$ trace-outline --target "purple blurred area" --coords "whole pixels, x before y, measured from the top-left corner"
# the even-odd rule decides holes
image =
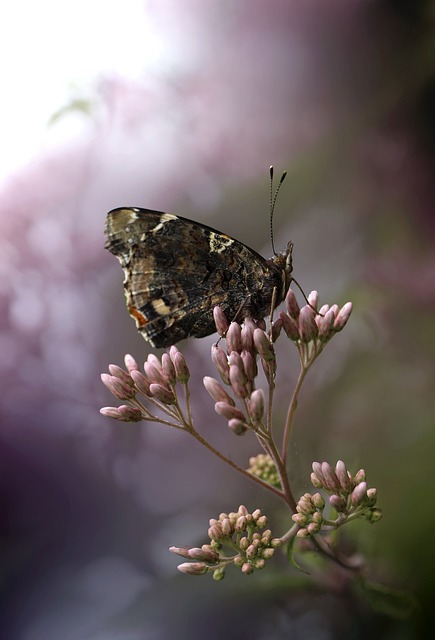
[[[435,97],[434,16],[430,3],[347,1],[245,0],[235,3],[165,0],[144,3],[144,10],[164,40],[173,63],[163,74],[145,74],[139,80],[107,74],[95,78],[95,101],[88,116],[87,138],[41,155],[10,178],[0,194],[0,315],[2,557],[2,638],[9,640],[276,639],[425,638],[432,597],[435,554],[431,543],[423,544],[435,522],[433,507],[435,293],[434,206]],[[275,243],[280,250],[293,239],[295,275],[306,291],[319,289],[322,304],[354,302],[354,311],[346,330],[332,341],[309,376],[300,403],[290,461],[295,493],[307,492],[312,460],[344,460],[353,471],[365,467],[370,485],[377,487],[385,518],[375,527],[360,522],[347,533],[367,556],[371,579],[415,593],[423,605],[414,620],[399,621],[377,614],[342,584],[319,585],[289,569],[283,558],[274,569],[248,577],[230,571],[223,583],[180,575],[168,547],[205,543],[209,518],[243,505],[269,513],[273,532],[280,536],[290,525],[279,504],[229,470],[186,435],[153,425],[116,423],[99,415],[99,407],[114,404],[98,375],[129,352],[141,363],[150,351],[125,310],[120,264],[103,248],[105,212],[120,205],[139,206],[177,213],[220,229],[269,257],[268,165],[288,171],[275,214]],[[254,439],[232,437],[201,385],[203,375],[214,375],[209,355],[213,337],[180,345],[192,369],[192,391],[198,430],[242,465],[259,452]],[[277,419],[281,421],[297,371],[296,354],[284,343],[281,363],[285,387],[278,391]]]

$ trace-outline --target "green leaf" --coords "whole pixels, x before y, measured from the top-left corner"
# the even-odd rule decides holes
[[[375,611],[391,617],[404,619],[410,617],[419,606],[418,600],[410,593],[406,591],[392,588],[369,580],[360,579],[358,586],[362,596],[372,607]]]

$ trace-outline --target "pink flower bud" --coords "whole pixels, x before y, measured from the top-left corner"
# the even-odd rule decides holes
[[[112,364],[111,363],[108,367],[109,371],[110,371],[111,375],[119,379],[126,384],[131,385],[129,386],[134,386],[134,383],[130,375],[121,368],[119,366]]]
[[[271,329],[272,341],[274,344],[277,340],[280,334],[283,327],[283,323],[281,317],[278,317],[272,324]]]
[[[351,489],[351,481],[345,464],[343,461],[339,460],[336,465],[335,470],[336,475],[340,483],[341,488],[345,493],[349,493]]]
[[[138,422],[142,420],[142,414],[140,409],[126,405],[120,405],[118,409],[120,417],[119,419],[126,422]]]
[[[150,388],[150,384],[147,378],[141,372],[136,370],[132,370],[131,375],[136,387],[140,393],[148,397],[151,397]]]
[[[338,495],[334,494],[329,497],[329,502],[331,506],[332,507],[339,513],[346,511],[347,505],[347,503],[345,499]]]
[[[226,332],[227,332],[229,327],[229,323],[224,312],[219,306],[215,306],[213,310],[213,316],[217,331],[220,336],[225,336]]]
[[[246,422],[246,419],[244,415],[240,410],[233,406],[225,402],[220,401],[215,403],[215,411],[220,415],[224,416],[227,420],[236,419],[243,421],[241,422]]]
[[[162,385],[166,384],[164,378],[160,371],[153,362],[147,360],[144,364],[144,368],[145,374],[148,379],[150,383],[156,383]]]
[[[211,357],[214,364],[223,382],[228,385],[230,384],[229,377],[229,369],[228,360],[227,356],[225,352],[218,344],[213,344],[211,351]]]
[[[334,330],[339,331],[343,329],[347,322],[349,318],[352,311],[352,302],[347,302],[340,310],[335,320],[334,325]]]
[[[135,395],[135,391],[130,385],[123,382],[118,378],[105,373],[101,374],[101,379],[103,383],[113,395],[119,399],[123,400],[132,399]]]
[[[337,477],[331,465],[327,462],[323,462],[321,466],[323,475],[326,485],[325,485],[327,489],[334,492],[338,492],[341,490],[341,486]]]
[[[241,342],[242,350],[249,352],[253,352],[253,332],[256,326],[253,326],[245,320],[241,328]]]
[[[367,495],[367,482],[361,482],[356,486],[351,495],[351,501],[353,506],[358,506],[366,501]]]
[[[261,329],[257,328],[254,332],[254,344],[258,352],[261,356],[267,362],[271,362],[275,361],[275,354],[274,349],[267,336],[265,332]]]
[[[248,426],[245,422],[238,419],[230,419],[228,422],[228,426],[231,431],[236,435],[239,436],[243,435],[247,432],[249,427]]]
[[[249,401],[249,408],[252,420],[257,423],[263,419],[264,413],[264,395],[262,389],[255,389],[251,394]]]
[[[175,398],[174,394],[171,389],[169,389],[165,386],[161,384],[157,383],[150,383],[150,391],[151,395],[163,404],[167,405],[171,405],[175,403]]]
[[[299,318],[300,309],[293,291],[290,287],[285,298],[287,311],[289,316],[296,320]]]
[[[308,295],[308,300],[309,304],[317,310],[319,301],[319,296],[318,292],[314,290]]]
[[[331,309],[323,316],[316,316],[316,321],[318,328],[318,335],[319,339],[323,342],[327,342],[331,337],[333,333],[333,327],[335,319],[334,311]]]
[[[288,338],[295,342],[300,340],[299,327],[297,321],[290,316],[284,313],[285,312],[280,312],[280,318],[282,322],[283,328]]]
[[[233,406],[235,405],[234,401],[220,384],[218,381],[211,377],[205,376],[203,379],[204,386],[212,398],[217,402],[224,402]]]
[[[326,486],[325,479],[322,472],[322,467],[321,463],[317,462],[313,462],[312,464],[312,468],[314,473],[317,477],[320,482],[321,482],[321,486],[325,487]],[[315,488],[319,488],[321,487],[317,487]]]
[[[250,563],[246,562],[242,565],[241,571],[246,575],[249,575],[253,573],[254,569],[254,568]]]
[[[190,377],[190,373],[185,359],[183,355],[175,346],[171,346],[169,351],[169,355],[174,365],[176,376],[177,381],[181,384],[187,384]]]
[[[246,377],[243,370],[235,364],[231,365],[230,364],[229,375],[231,386],[235,395],[239,398],[246,398],[248,395],[248,390],[246,384]]]
[[[300,311],[298,324],[299,326],[300,339],[303,343],[307,343],[313,340],[317,337],[318,333],[318,328],[315,319],[315,314],[313,310],[306,304]]]
[[[208,569],[207,565],[201,562],[188,562],[180,564],[177,568],[180,572],[191,575],[202,575],[207,573]]]
[[[168,353],[163,353],[162,358],[162,367],[161,371],[166,383],[172,384],[170,385],[175,384],[176,380],[176,374],[174,365]]]
[[[179,547],[172,546],[168,548],[170,552],[178,555],[185,558],[189,558],[189,548],[183,547],[179,548]]]
[[[133,370],[140,370],[139,366],[135,360],[130,354],[126,354],[124,358],[124,362],[126,367],[130,374]]]
[[[239,353],[242,349],[241,333],[241,329],[240,325],[236,322],[231,322],[231,323],[225,337],[227,346],[228,354],[234,351]]]
[[[251,351],[242,350],[241,357],[243,364],[243,368],[246,375],[247,380],[252,382],[258,374],[258,370],[256,361]]]
[[[195,560],[201,561],[214,564],[219,561],[219,554],[215,551],[194,547],[189,549],[188,553],[189,557]]]

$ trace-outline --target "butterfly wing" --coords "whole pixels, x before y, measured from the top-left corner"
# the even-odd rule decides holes
[[[188,337],[203,337],[214,332],[213,307],[219,304],[230,320],[251,315],[258,318],[263,317],[270,311],[273,287],[280,286],[282,278],[281,270],[254,251],[236,240],[212,228],[184,218],[153,210],[134,208],[118,208],[108,213],[106,224],[107,248],[120,260],[125,276],[124,284],[127,307],[141,333],[154,347],[166,347]]]

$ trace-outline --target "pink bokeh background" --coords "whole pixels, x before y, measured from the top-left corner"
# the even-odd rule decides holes
[[[431,545],[420,545],[434,519],[429,496],[433,495],[435,294],[434,203],[434,30],[424,3],[397,8],[391,3],[258,0],[233,3],[167,0],[144,3],[144,11],[166,45],[170,62],[163,72],[146,72],[136,79],[102,71],[95,79],[85,114],[67,109],[61,119],[81,118],[85,124],[78,137],[39,155],[5,180],[0,194],[0,272],[1,479],[4,559],[2,637],[23,640],[73,640],[189,638],[313,638],[414,637],[426,628],[426,603],[430,602],[434,556]],[[376,528],[360,523],[349,533],[367,556],[372,578],[416,594],[423,604],[415,620],[400,623],[374,613],[338,584],[310,585],[279,562],[271,574],[243,577],[234,572],[222,583],[179,575],[169,545],[205,543],[208,519],[243,504],[269,513],[279,535],[287,529],[284,512],[257,488],[250,486],[183,434],[148,425],[114,423],[98,414],[100,406],[114,403],[98,377],[111,361],[120,365],[127,351],[143,362],[150,348],[136,332],[124,306],[121,267],[103,248],[105,212],[119,205],[142,206],[176,213],[216,227],[269,257],[268,166],[289,170],[275,215],[275,243],[280,249],[293,239],[295,275],[307,291],[318,288],[322,303],[354,301],[354,313],[344,332],[335,338],[312,371],[302,395],[290,460],[292,481],[301,493],[307,490],[311,461],[344,459],[354,470],[363,466],[379,492],[384,518]],[[258,451],[254,439],[232,437],[202,387],[202,376],[214,374],[209,358],[213,337],[181,345],[192,371],[192,392],[198,429],[241,464]],[[288,389],[297,374],[296,354],[284,344],[279,412],[284,412]]]

